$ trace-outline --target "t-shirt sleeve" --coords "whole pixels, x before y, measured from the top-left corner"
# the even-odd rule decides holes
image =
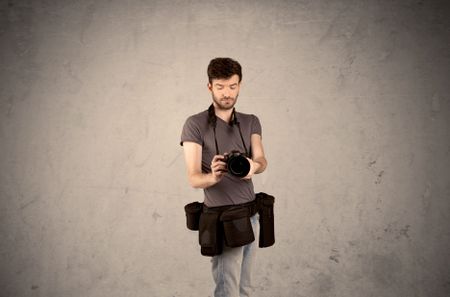
[[[259,120],[257,116],[253,115],[252,114],[251,129],[251,134],[257,134],[261,136],[262,136],[262,128]]]
[[[203,141],[202,139],[200,130],[198,125],[195,121],[193,117],[189,117],[186,121],[184,125],[182,130],[181,137],[180,145],[183,145],[183,142],[187,141],[190,142],[194,142],[203,145]]]

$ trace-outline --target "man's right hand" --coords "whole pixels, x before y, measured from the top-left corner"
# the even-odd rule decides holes
[[[211,165],[211,173],[213,177],[216,182],[219,182],[227,171],[226,165],[227,164],[223,161],[224,157],[223,155],[215,155],[212,160]]]

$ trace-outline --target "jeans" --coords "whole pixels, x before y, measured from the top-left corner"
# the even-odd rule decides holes
[[[214,297],[249,297],[252,289],[251,280],[252,266],[258,246],[259,238],[259,215],[255,214],[251,219],[252,226],[255,237],[255,241],[245,246],[240,247],[230,248],[224,245],[222,254],[212,258],[212,273],[216,286],[214,292]]]

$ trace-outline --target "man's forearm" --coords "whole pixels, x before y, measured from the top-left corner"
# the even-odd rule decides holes
[[[219,182],[220,178],[215,177],[212,173],[194,173],[196,174],[191,174],[189,177],[189,181],[190,185],[194,188],[197,188],[204,189],[212,186]],[[253,172],[253,174],[257,174],[261,173],[265,170],[267,166],[267,162],[265,158],[264,157],[260,157],[253,160],[253,166],[255,166],[255,168]]]
[[[256,166],[255,171],[254,173],[257,174],[261,173],[265,170],[267,166],[267,162],[265,158],[263,157],[255,159],[252,161],[254,162]]]
[[[213,173],[196,173],[198,174],[193,174],[189,176],[189,180],[190,184],[193,188],[199,188],[204,189],[214,185],[219,181],[211,174]]]

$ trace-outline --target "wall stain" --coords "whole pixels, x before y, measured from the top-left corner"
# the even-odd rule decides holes
[[[37,202],[40,198],[37,194],[33,199],[27,202],[20,206],[20,210],[23,210],[29,206]]]
[[[333,249],[331,250],[332,254],[329,257],[329,259],[337,263],[339,263],[339,261],[340,255],[339,250],[335,249]]]
[[[378,185],[379,183],[380,185],[383,179],[384,173],[385,175],[385,170],[382,170],[377,173],[377,177],[374,183]],[[367,168],[371,170],[371,171],[375,173],[376,171],[375,165],[377,164],[378,156],[375,160],[371,161],[367,164]]]
[[[399,234],[396,237],[396,239],[399,239],[401,237],[405,237],[409,239],[410,237],[408,233],[409,231],[410,225],[405,225],[405,227],[399,230]]]
[[[159,218],[163,218],[162,217],[158,212],[154,211],[152,215],[152,217],[156,222]]]
[[[385,171],[383,170],[379,172],[377,176],[377,181],[376,179],[375,184],[381,184],[383,175],[385,174]]]
[[[396,227],[395,224],[389,224],[384,230],[385,234],[391,234],[395,237],[394,238],[398,240],[402,238],[403,237],[409,239],[410,239],[410,235],[409,234],[411,226],[408,224],[401,228]]]

